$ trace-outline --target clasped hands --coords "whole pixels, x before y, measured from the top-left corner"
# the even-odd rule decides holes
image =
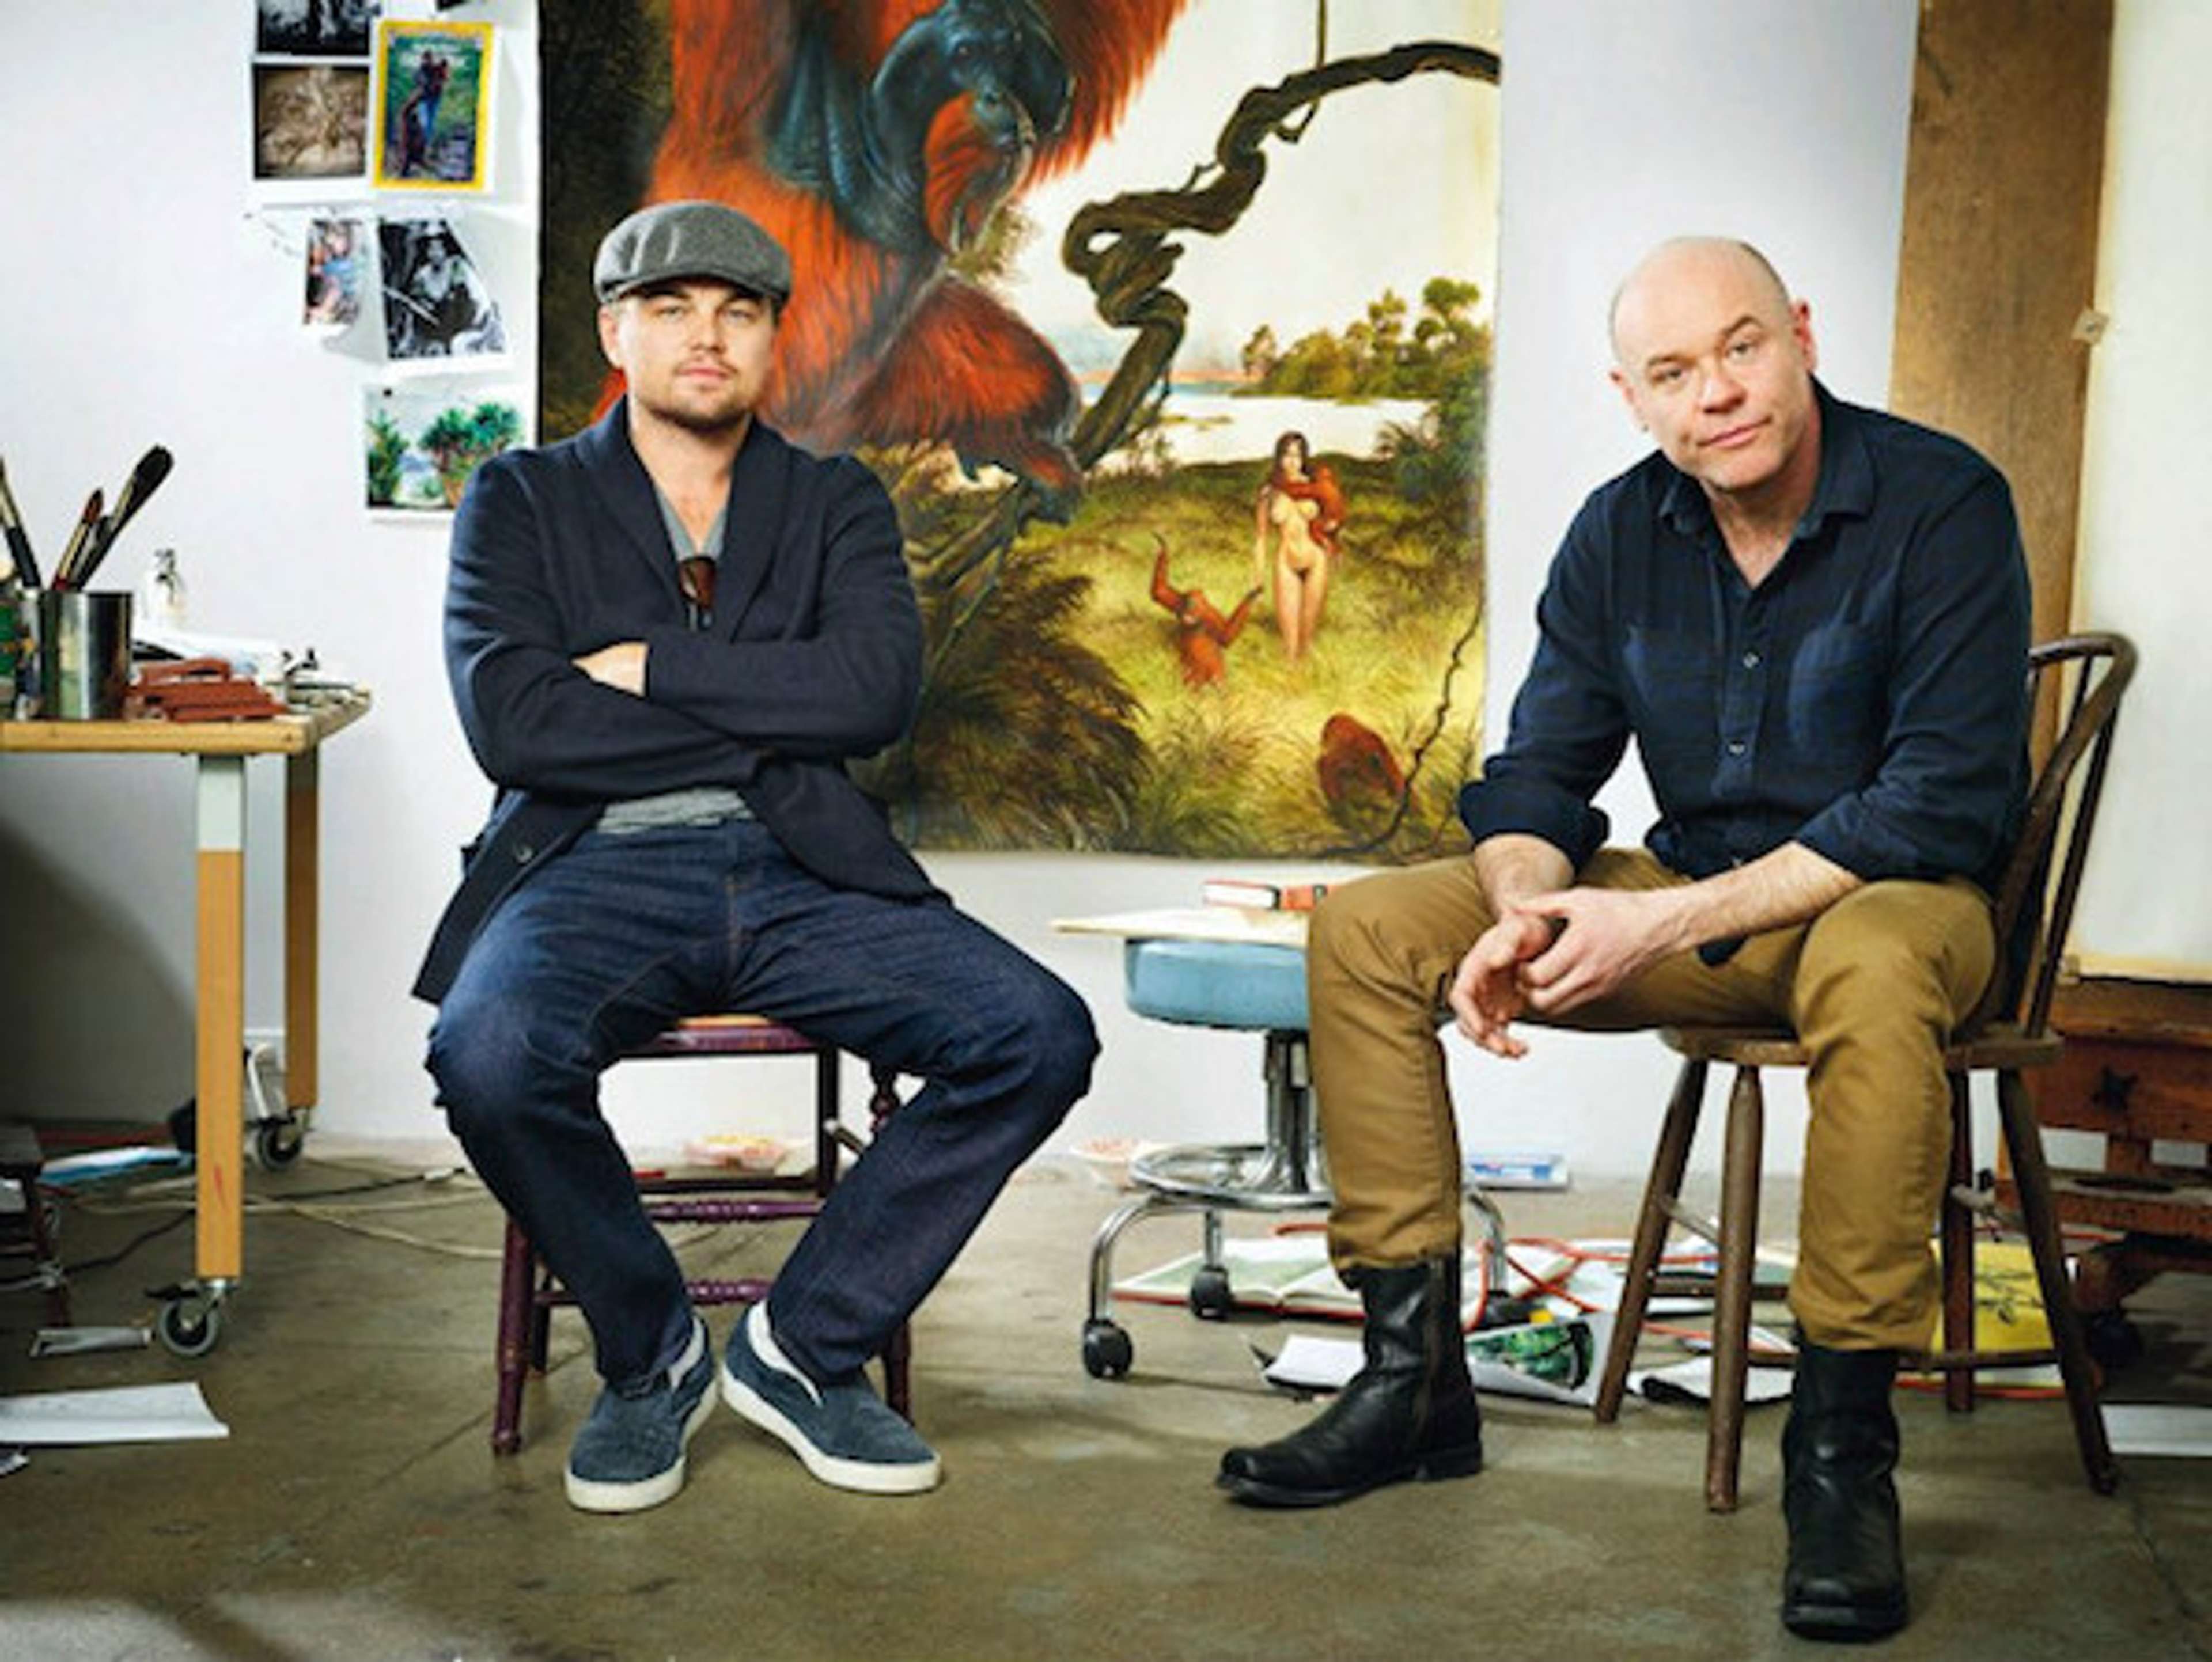
[[[1573,888],[1534,895],[1510,905],[1462,958],[1447,997],[1460,1031],[1480,1048],[1504,1058],[1525,1055],[1527,1046],[1510,1028],[1523,1015],[1554,1016],[1606,997],[1662,958],[1686,946],[1666,891],[1626,891]]]

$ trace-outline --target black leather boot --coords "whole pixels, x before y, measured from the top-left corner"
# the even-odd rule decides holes
[[[1890,1395],[1898,1359],[1893,1350],[1843,1351],[1799,1342],[1790,1411],[1783,1434],[1784,1502],[1790,1538],[1781,1614],[1785,1627],[1800,1636],[1818,1640],[1860,1641],[1883,1637],[1906,1624],[1907,1598],[1901,1550],[1899,1507],[1893,1479],[1900,1439]]]
[[[1217,1483],[1242,1502],[1268,1507],[1322,1506],[1348,1500],[1378,1486],[1409,1478],[1428,1480],[1469,1475],[1480,1470],[1482,1459],[1480,1411],[1467,1368],[1460,1320],[1461,1266],[1456,1254],[1401,1267],[1355,1269],[1347,1277],[1363,1296],[1364,1366],[1316,1420],[1287,1438],[1255,1448],[1233,1448],[1224,1454]]]

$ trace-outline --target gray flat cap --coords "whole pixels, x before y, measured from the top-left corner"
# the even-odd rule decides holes
[[[642,286],[682,278],[713,277],[769,298],[780,307],[789,297],[793,276],[786,250],[750,218],[719,203],[693,200],[660,203],[639,210],[621,221],[602,240],[594,260],[593,282],[598,298],[603,305]]]

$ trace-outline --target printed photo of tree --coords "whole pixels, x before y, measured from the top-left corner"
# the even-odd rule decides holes
[[[522,441],[526,432],[518,393],[510,389],[459,386],[419,381],[364,388],[363,430],[366,504],[371,510],[446,513],[457,506],[471,474],[483,462]]]

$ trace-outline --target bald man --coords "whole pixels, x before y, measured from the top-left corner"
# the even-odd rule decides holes
[[[1461,1164],[1437,1028],[1443,1020],[1498,1058],[1523,1056],[1519,1022],[1618,1030],[1670,1023],[1791,1024],[1813,1055],[1799,1264],[1790,1292],[1801,1339],[1784,1457],[1790,1544],[1783,1620],[1808,1637],[1869,1638],[1903,1625],[1907,1610],[1893,1474],[1899,1439],[1888,1398],[1899,1352],[1925,1348],[1937,1301],[1928,1239],[1945,1180],[1950,1119],[1941,1046],[1982,994],[1996,960],[1988,893],[2016,829],[2025,789],[2029,587],[2008,487],[1991,465],[1957,440],[1837,399],[1818,382],[1812,316],[1753,248],[1719,239],[1679,239],[1652,251],[1622,282],[1612,306],[1613,379],[1656,452],[1589,496],[1567,531],[1538,608],[1539,641],[1502,749],[1459,799],[1472,853],[1336,888],[1314,917],[1309,963],[1313,1065],[1334,1192],[1330,1252],[1365,1306],[1365,1368],[1318,1420],[1278,1442],[1225,1454],[1219,1484],[1255,1506],[1329,1505],[1389,1482],[1472,1474],[1482,1463],[1480,1418],[1460,1343]],[[1639,848],[1606,847],[1608,819],[1591,804],[1634,738],[1660,815]]]

